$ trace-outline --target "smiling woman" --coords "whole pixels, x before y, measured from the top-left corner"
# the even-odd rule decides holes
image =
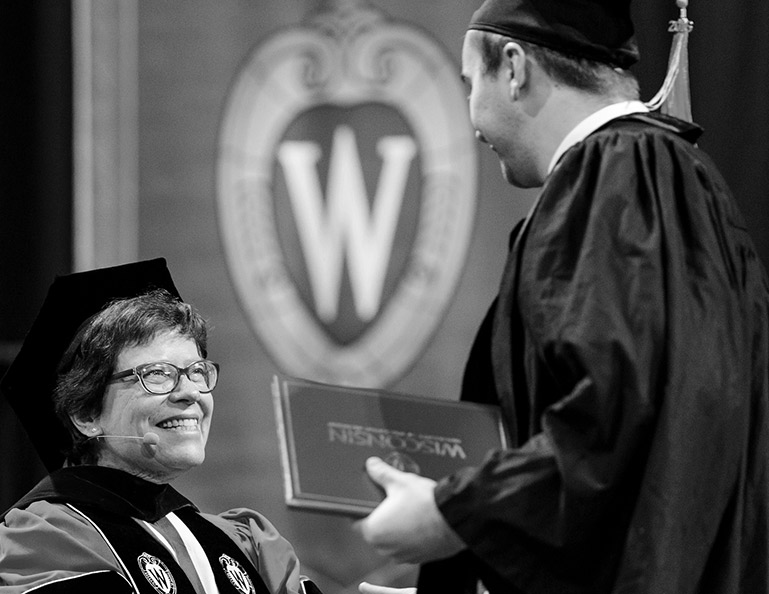
[[[35,324],[0,387],[27,428],[51,474],[0,518],[0,594],[77,592],[192,593],[299,593],[308,588],[292,548],[265,517],[254,511],[241,509],[218,515],[202,513],[168,483],[203,462],[212,417],[219,365],[207,359],[207,323],[195,308],[180,299],[162,259],[60,277],[52,287]]]
[[[62,358],[53,399],[59,419],[69,430],[72,442],[67,456],[71,463],[87,463],[116,468],[156,483],[165,483],[203,462],[213,406],[212,392],[218,376],[216,364],[206,360],[206,324],[202,317],[190,306],[162,288],[135,297],[116,300],[85,322]]]
[[[205,382],[202,389],[198,382],[180,380],[178,373],[176,382],[166,381],[171,388],[165,394],[156,394],[147,390],[147,386],[157,385],[143,381],[110,381],[101,403],[99,414],[74,417],[72,421],[77,431],[86,438],[85,446],[93,444],[97,464],[121,469],[154,482],[163,483],[174,479],[181,473],[203,462],[213,407],[213,397]],[[117,357],[117,367],[122,368],[138,362],[138,367],[176,366],[170,361],[191,362],[190,367],[200,366],[201,353],[194,339],[177,330],[167,330],[159,333],[147,343],[123,349]],[[136,301],[143,304],[167,303],[169,308],[175,307],[168,293],[158,292],[111,306],[116,307]],[[156,443],[145,444],[143,438],[153,434],[158,436]],[[125,440],[123,436],[142,438],[140,442]]]

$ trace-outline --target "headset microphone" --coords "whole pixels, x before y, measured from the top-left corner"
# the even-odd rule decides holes
[[[157,446],[160,441],[158,434],[151,432],[146,432],[143,437],[143,444],[150,446]]]
[[[89,439],[117,439],[138,440],[142,441],[143,445],[154,446],[158,445],[160,440],[158,434],[151,432],[147,432],[142,436],[132,436],[110,435],[100,435],[89,437]]]

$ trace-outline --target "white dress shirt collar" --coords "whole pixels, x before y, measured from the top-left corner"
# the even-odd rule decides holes
[[[623,116],[635,113],[644,113],[649,111],[647,107],[640,101],[632,100],[612,104],[598,110],[583,120],[572,129],[564,138],[556,150],[551,160],[547,171],[548,175],[550,174],[563,154],[571,147],[584,139],[590,134],[610,121]]]

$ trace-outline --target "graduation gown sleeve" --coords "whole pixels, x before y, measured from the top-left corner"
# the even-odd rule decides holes
[[[297,592],[299,587],[300,569],[299,562],[290,543],[280,535],[272,523],[262,514],[246,508],[237,508],[216,516],[202,514],[232,537],[255,566],[270,591],[278,593],[288,593]]]

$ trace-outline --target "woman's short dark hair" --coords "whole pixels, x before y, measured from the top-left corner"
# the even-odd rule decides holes
[[[58,379],[53,396],[56,413],[70,432],[73,444],[67,458],[70,464],[92,464],[96,462],[96,445],[76,429],[70,417],[93,418],[101,414],[104,396],[110,377],[119,370],[115,369],[116,359],[124,349],[148,344],[161,332],[172,331],[194,340],[202,358],[207,357],[207,324],[201,315],[190,305],[183,302],[162,288],[134,297],[115,300],[84,322],[60,362]]]
[[[629,99],[638,99],[640,90],[635,76],[629,71],[613,67],[611,65],[583,58],[564,54],[546,47],[514,39],[494,33],[483,32],[481,39],[481,58],[486,74],[495,74],[501,66],[504,46],[510,42],[518,43],[542,68],[553,80],[564,85],[592,94],[614,94]]]

